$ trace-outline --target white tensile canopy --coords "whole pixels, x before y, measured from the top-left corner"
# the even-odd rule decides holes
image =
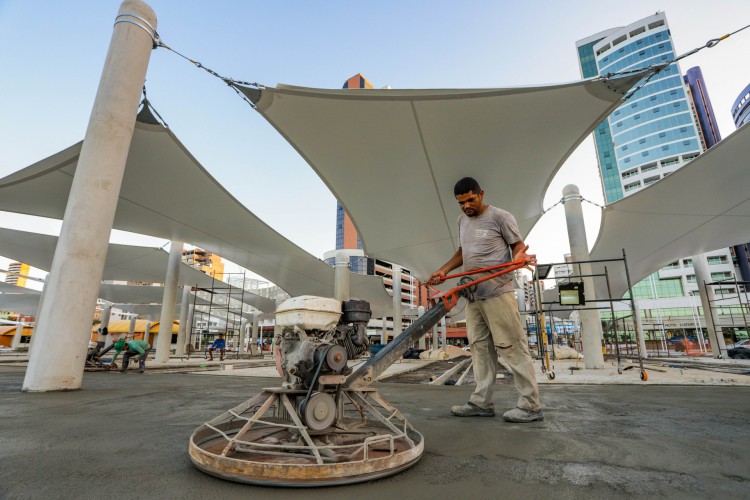
[[[626,252],[631,281],[633,285],[662,267],[678,259],[750,241],[750,127],[746,126],[738,130],[702,155],[660,181],[630,196],[609,205],[603,211],[600,234],[591,252],[591,259],[621,258],[623,247]],[[611,262],[608,267],[613,297],[620,297],[628,290],[624,267]],[[606,296],[606,289],[597,285],[597,296]]]
[[[156,123],[145,107],[136,125],[129,152],[113,228],[171,240],[183,241],[220,255],[270,280],[292,295],[334,296],[334,269],[277,233],[231,196],[198,162],[166,126]],[[63,217],[82,142],[0,180],[0,210],[59,219]],[[391,309],[392,302],[379,277],[352,274],[350,281],[351,296],[369,301],[375,315],[381,316]]]
[[[485,200],[514,214],[525,236],[542,214],[542,203],[547,186],[564,161],[601,120],[619,105],[622,97],[645,73],[639,73],[621,78],[588,80],[568,84],[502,89],[448,90],[392,90],[354,89],[330,90],[285,86],[257,89],[235,85],[256,104],[258,110],[300,153],[340,201],[353,220],[368,256],[397,263],[410,269],[422,280],[452,256],[457,248],[456,219],[460,213],[453,195],[453,184],[465,175],[477,178],[486,193]]]
[[[114,244],[110,244],[108,250],[102,279],[108,281],[135,281],[155,283],[164,282],[169,255],[163,248],[156,248]],[[0,255],[27,263],[32,266],[44,270],[50,270],[58,238],[53,236],[4,228],[0,228]],[[102,285],[99,297],[110,302],[133,303],[161,303],[164,288],[155,287],[112,285]],[[207,288],[212,287],[212,278],[186,264],[180,264],[179,284]],[[233,297],[264,312],[271,312],[275,310],[275,301],[246,291],[242,296],[233,293]],[[0,308],[10,308],[3,303],[3,296],[0,296]]]

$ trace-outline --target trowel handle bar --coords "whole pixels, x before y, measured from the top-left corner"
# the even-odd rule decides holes
[[[456,304],[461,291],[478,284],[527,266],[527,262],[519,260],[493,266],[445,276],[445,279],[449,279],[487,272],[498,269],[498,271],[469,282],[461,284],[455,287],[445,291],[440,291],[430,297],[431,301],[441,300],[446,305],[446,312],[450,310]]]

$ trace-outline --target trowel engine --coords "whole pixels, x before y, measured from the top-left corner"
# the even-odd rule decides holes
[[[368,302],[360,300],[339,301],[320,297],[305,296],[287,300],[277,312],[277,324],[281,327],[275,338],[277,367],[283,379],[282,389],[306,391],[306,395],[297,400],[298,415],[312,431],[323,431],[336,421],[337,406],[335,398],[336,387],[344,382],[351,370],[347,365],[348,360],[355,359],[368,350],[366,327],[372,313]]]
[[[326,330],[311,328],[304,329],[297,325],[283,327],[277,337],[275,342],[280,354],[281,375],[284,379],[282,387],[288,389],[308,389],[320,383],[320,376],[325,381],[339,381],[343,382],[343,378],[334,378],[329,375],[346,376],[352,371],[347,366],[347,361],[356,358],[368,349],[366,327],[371,315],[369,302],[358,300],[350,300],[342,303],[340,320],[331,328]]]

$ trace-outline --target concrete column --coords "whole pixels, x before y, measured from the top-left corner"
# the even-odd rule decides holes
[[[107,306],[102,310],[100,328],[104,329],[105,327],[108,328],[110,322],[111,314],[111,306]],[[104,342],[104,349],[113,343],[111,334],[109,334],[104,337],[105,338],[99,339]]]
[[[252,317],[251,333],[251,337],[249,345],[249,351],[252,355],[256,355],[260,353],[258,346],[259,319],[259,314],[254,313]]]
[[[350,263],[348,253],[342,250],[336,251],[335,260],[335,273],[334,296],[338,301],[348,301],[350,297]]]
[[[426,349],[426,340],[425,336],[421,336],[418,342],[418,348],[423,350]],[[424,315],[425,311],[425,307],[420,305],[417,309],[417,314],[418,318],[420,318]]]
[[[193,344],[194,340],[195,340],[192,336],[194,317],[194,305],[189,303],[188,310],[188,315],[186,325],[186,337],[188,343]]]
[[[382,320],[381,340],[381,344],[384,345],[386,344],[388,340],[387,339],[388,335],[387,334],[387,317],[383,317]]]
[[[29,345],[29,352],[28,350],[29,359],[31,359],[32,353],[33,348],[35,343],[35,339],[39,336],[35,334],[37,333],[39,324],[39,315],[41,312],[44,301],[44,298],[46,294],[47,286],[49,279],[49,273],[45,278],[44,284],[40,295],[39,300],[37,307],[36,314],[36,320],[33,327],[32,334]]]
[[[239,340],[237,348],[238,348],[238,353],[243,351],[247,335],[248,319],[242,317],[239,332]]]
[[[131,313],[131,316],[129,326],[128,333],[125,338],[133,338],[134,336],[136,326],[137,316],[136,314]]]
[[[443,351],[447,351],[447,326],[445,317],[442,317],[440,321],[441,340],[442,340]]]
[[[144,330],[144,337],[143,337],[145,341],[149,342],[150,338],[150,332],[152,324],[152,321],[148,318],[145,323]]]
[[[179,321],[178,338],[177,336],[176,353],[177,356],[183,356],[185,353],[185,347],[187,342],[186,338],[187,324],[189,311],[191,291],[191,287],[186,284],[183,288],[182,298]]]
[[[641,355],[643,359],[647,359],[649,356],[647,351],[643,327],[642,323],[642,319],[640,315],[640,308],[639,301],[635,300],[635,310],[634,325],[637,330],[635,331],[640,333],[639,335],[636,333],[637,340],[640,346]]]
[[[700,295],[700,299],[710,343],[713,358],[721,358],[725,356],[726,352],[726,346],[722,332],[717,332],[712,318],[712,314],[710,309],[715,299],[713,290],[704,284],[712,281],[707,261],[706,254],[701,254],[692,257],[693,265]]]
[[[578,186],[570,184],[563,188],[563,197],[570,248],[573,261],[586,261],[590,260],[580,196]],[[599,369],[604,367],[604,361],[602,351],[602,330],[598,310],[579,310],[581,321],[584,364],[587,369]],[[588,301],[596,300],[593,279],[587,276],[583,280],[586,297]],[[587,264],[579,264],[580,274],[591,275],[591,266]]]
[[[12,344],[11,347],[13,351],[17,351],[21,345],[21,338],[23,334],[24,323],[18,322],[16,330],[12,340]]]
[[[125,166],[134,128],[137,110],[153,45],[153,33],[156,28],[156,17],[152,9],[141,0],[124,0],[113,29],[113,33],[70,192],[47,286],[51,299],[44,302],[38,318],[37,336],[45,347],[32,352],[23,384],[23,391],[39,392],[77,389],[81,386],[92,319],[102,275]]]
[[[393,272],[392,278],[393,282],[393,332],[394,340],[402,331],[402,304],[401,275],[402,277],[401,267],[394,265],[392,270]]]
[[[183,249],[183,242],[172,241],[170,247],[162,304],[160,319],[159,332],[155,342],[156,348],[155,361],[159,363],[165,363],[169,362],[173,324],[175,314],[175,308],[179,276],[179,267],[181,262]]]

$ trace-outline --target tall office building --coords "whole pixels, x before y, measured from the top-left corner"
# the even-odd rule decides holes
[[[737,128],[738,128],[750,122],[750,85],[747,85],[740,93],[732,106],[731,111],[734,122]],[[750,281],[750,243],[744,243],[746,244],[736,245],[733,249],[740,270],[740,274],[742,281]],[[750,288],[746,284],[745,289]]]
[[[740,93],[733,105],[731,111],[736,127],[738,128],[747,123],[750,122],[750,85],[747,85]]]
[[[392,292],[393,287],[392,278],[394,265],[388,262],[367,257],[362,250],[361,241],[353,223],[341,204],[337,202],[336,223],[336,250],[349,250],[350,270],[355,273],[382,276],[384,280],[385,288]],[[401,279],[402,301],[405,307],[417,307],[419,299],[418,295],[419,283],[414,279],[409,270],[401,268]],[[347,89],[374,89],[373,84],[359,72],[345,81],[342,88]],[[329,251],[324,256],[324,261],[332,266],[335,262],[335,251]]]
[[[701,138],[691,108],[688,95],[677,62],[664,69],[614,112],[594,131],[606,202],[610,203],[652,184],[698,156],[703,150]],[[582,75],[590,77],[640,68],[671,61],[676,56],[665,14],[658,13],[624,27],[606,31],[577,42]]]
[[[30,267],[28,264],[17,262],[11,262],[8,266],[8,271],[4,282],[21,287],[25,287]]]
[[[654,76],[598,126],[593,133],[606,203],[611,203],[653,184],[683,166],[721,139],[703,78],[699,68],[692,68],[683,79],[678,63],[673,63]],[[576,42],[582,77],[588,78],[661,64],[677,57],[665,13],[659,12],[626,26],[609,29]],[[690,326],[697,311],[690,295],[698,292],[691,258],[686,258],[673,262],[634,286],[634,293],[646,311],[645,329],[653,329],[657,323],[661,330]],[[708,254],[712,280],[731,279],[734,268],[729,250],[723,249]]]
[[[353,223],[341,204],[337,202],[336,231],[336,249],[357,249],[361,248],[361,243]],[[373,84],[360,73],[357,74],[347,79],[344,83],[342,88],[347,89],[373,89]]]

